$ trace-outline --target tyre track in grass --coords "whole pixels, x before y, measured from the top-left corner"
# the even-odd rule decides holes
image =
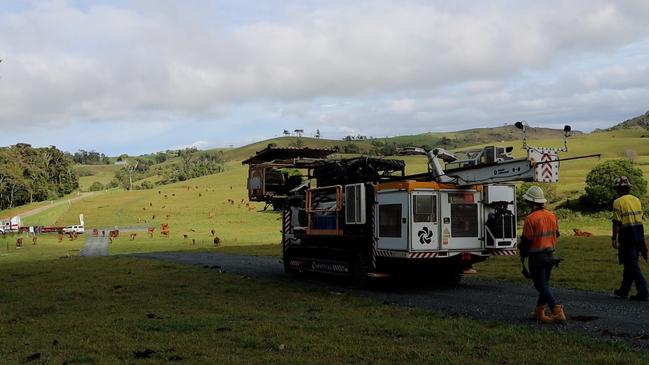
[[[536,304],[537,294],[531,284],[527,285],[466,276],[459,286],[443,286],[422,282],[409,282],[375,281],[366,289],[358,289],[322,280],[312,276],[296,279],[284,274],[282,265],[276,257],[212,253],[160,252],[132,254],[128,256],[197,266],[252,278],[290,282],[298,285],[315,286],[334,292],[369,298],[383,304],[430,310],[450,316],[461,316],[477,320],[498,322],[506,324],[523,325],[540,329],[567,333],[571,332],[584,334],[602,339],[627,342],[636,348],[649,351],[649,302],[635,302],[613,298],[609,293],[557,288],[552,288],[557,300],[564,305],[568,321],[561,325],[539,323],[528,318]]]

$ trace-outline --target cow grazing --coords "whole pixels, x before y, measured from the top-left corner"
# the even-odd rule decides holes
[[[165,238],[169,238],[169,231],[161,231],[160,233],[161,235],[167,237]]]
[[[218,236],[214,236],[213,243],[214,247],[218,247],[220,245],[221,241],[219,237]]]
[[[134,241],[137,235],[138,234],[134,232],[129,235],[131,241]]]
[[[580,230],[581,229],[573,229],[575,236],[584,237],[591,237],[593,234],[589,232]]]

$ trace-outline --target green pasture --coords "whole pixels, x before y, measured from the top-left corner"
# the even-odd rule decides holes
[[[386,305],[334,291],[250,279],[203,268],[120,257],[78,258],[0,265],[1,284],[0,319],[3,329],[0,333],[0,357],[4,363],[94,363],[98,364],[137,363],[154,364],[172,362],[191,364],[328,364],[351,363],[386,364],[402,363],[477,364],[536,364],[559,363],[584,364],[643,364],[649,362],[649,353],[635,351],[624,344],[599,341],[582,336],[521,326],[479,322],[461,318],[446,318],[427,311]]]
[[[32,236],[25,234],[14,234],[0,235],[0,268],[6,265],[36,262],[49,261],[63,257],[76,256],[83,246],[86,239],[82,236],[71,242],[67,236],[60,242],[58,242],[58,234],[52,233],[38,235],[36,245],[33,245]],[[16,248],[16,240],[21,237],[23,238],[22,248]]]
[[[146,232],[139,232],[135,242],[145,242],[155,245],[177,245],[184,248],[184,244],[193,240],[201,244],[212,244],[212,228],[224,245],[243,244],[277,243],[281,240],[279,214],[270,210],[263,211],[264,203],[248,203],[245,179],[247,175],[247,167],[237,163],[229,163],[226,172],[147,190],[122,191],[118,190],[96,195],[73,203],[70,208],[63,212],[56,221],[56,225],[67,225],[77,223],[79,214],[83,212],[87,229],[95,227],[126,229],[133,226],[148,227],[155,227],[154,237],[150,239]],[[160,236],[159,232],[162,223],[169,223],[170,233],[169,238]],[[125,239],[124,234],[117,241]]]
[[[64,203],[56,205],[44,211],[22,219],[22,224],[25,226],[52,226],[56,225],[58,218],[66,212],[71,206],[71,204],[76,204],[71,202],[72,203]],[[72,221],[64,225],[78,224],[78,218],[76,222]]]
[[[79,179],[79,187],[81,191],[89,191],[90,186],[96,181],[101,183],[105,186],[109,184],[114,177],[115,173],[120,167],[113,164],[108,165],[75,165],[76,171],[84,171],[93,175],[85,176],[81,176]]]

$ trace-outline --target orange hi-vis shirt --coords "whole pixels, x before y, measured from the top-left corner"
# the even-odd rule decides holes
[[[535,253],[547,251],[553,251],[556,244],[558,233],[558,221],[555,215],[551,212],[545,209],[538,209],[529,214],[525,220],[523,230],[523,236],[529,239],[531,242],[529,250],[530,253]]]

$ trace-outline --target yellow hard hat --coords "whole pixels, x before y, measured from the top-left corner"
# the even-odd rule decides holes
[[[544,193],[542,189],[538,186],[531,186],[526,192],[523,196],[524,200],[535,203],[546,203],[547,201],[544,196]]]

